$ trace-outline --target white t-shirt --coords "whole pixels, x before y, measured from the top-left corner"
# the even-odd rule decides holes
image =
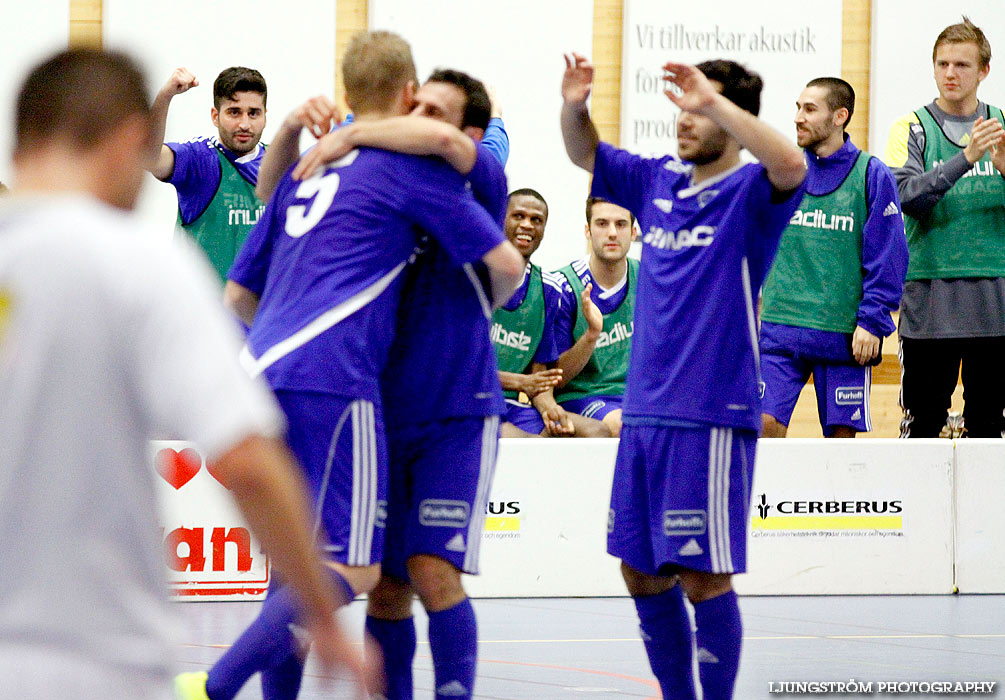
[[[154,697],[168,686],[175,622],[168,609],[148,439],[155,437],[187,439],[199,443],[209,457],[220,456],[252,434],[278,435],[282,429],[282,417],[266,386],[251,381],[237,363],[240,343],[234,323],[222,308],[218,287],[205,263],[185,247],[153,244],[129,215],[78,195],[6,201],[0,207],[0,675],[4,697],[117,697],[112,691],[131,681],[129,697]]]

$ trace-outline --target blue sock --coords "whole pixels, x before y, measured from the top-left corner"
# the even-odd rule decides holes
[[[697,631],[696,635],[698,651],[699,673],[705,700],[730,700],[733,696],[733,690],[738,670],[742,640],[742,624],[736,593],[731,591],[694,605]]]
[[[653,673],[659,682],[663,698],[670,700],[695,700],[696,696],[693,669],[693,638],[690,619],[684,603],[684,597],[680,584],[661,594],[633,597],[639,617],[641,633]]]
[[[416,650],[416,635],[413,617],[400,620],[389,620],[366,616],[366,630],[379,646],[383,655],[386,689],[384,696],[387,700],[413,700],[413,688],[412,665]]]
[[[298,664],[302,673],[302,659],[306,654],[305,641],[297,637],[291,629],[299,620],[299,612],[292,589],[286,586],[271,591],[263,604],[259,615],[209,671],[206,688],[207,696],[212,700],[232,700],[252,675],[258,671],[269,672],[277,668],[276,675],[263,679],[263,691],[267,687],[278,693],[277,699],[286,696],[276,688],[281,683],[289,684],[288,675],[294,672],[293,664]],[[327,569],[332,581],[348,602],[353,596],[352,589],[342,576],[333,570]]]
[[[469,699],[472,695],[477,663],[477,627],[474,611],[469,599],[466,598],[455,606],[442,611],[429,613],[429,642],[433,661],[436,690],[435,698],[449,700]]]
[[[305,662],[299,654],[292,654],[273,668],[261,671],[262,700],[295,700],[299,692],[302,680]]]

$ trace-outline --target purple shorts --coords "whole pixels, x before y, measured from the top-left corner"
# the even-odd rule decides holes
[[[355,400],[319,392],[280,391],[275,394],[288,419],[287,443],[303,469],[314,506],[316,537],[328,541],[321,546],[329,558],[350,566],[366,566],[380,562],[382,557],[387,509],[387,449],[382,417],[379,407],[366,400]]]
[[[843,426],[850,427],[859,432],[867,432],[872,429],[870,409],[871,367],[854,364],[829,364],[778,354],[761,354],[761,372],[764,385],[762,412],[772,416],[780,423],[788,425],[802,389],[812,373],[819,417],[824,436],[832,435],[836,427]]]
[[[477,574],[480,546],[497,452],[499,425],[498,415],[454,418],[415,425],[397,426],[389,439],[390,463],[387,531],[382,566],[383,572],[402,580],[409,580],[406,564],[409,557],[418,554],[430,554],[446,560],[465,573]]]
[[[653,575],[671,573],[664,567],[681,568],[712,573],[740,573],[746,570],[746,544],[749,508],[757,439],[755,431],[711,426],[689,427],[643,424],[633,421],[622,428],[614,475],[608,525],[608,552],[639,571]]]
[[[611,412],[622,409],[623,397],[619,396],[595,396],[567,401],[560,404],[566,411],[577,414],[600,421]]]
[[[541,434],[545,427],[544,422],[539,412],[534,406],[521,404],[508,400],[506,402],[506,412],[502,417],[503,421],[510,423],[527,432],[537,435]]]

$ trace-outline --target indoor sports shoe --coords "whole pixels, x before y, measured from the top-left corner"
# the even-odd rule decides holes
[[[174,680],[174,689],[176,700],[209,700],[206,691],[206,685],[208,677],[208,673],[204,672],[189,672],[178,674]]]

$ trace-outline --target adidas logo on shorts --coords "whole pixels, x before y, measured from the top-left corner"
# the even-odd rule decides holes
[[[455,680],[441,686],[436,689],[436,694],[439,696],[467,696],[467,690],[460,681]]]
[[[695,556],[703,554],[703,550],[694,538],[692,538],[677,552],[681,556]]]
[[[458,533],[443,546],[445,550],[455,552],[462,552],[466,551],[466,547],[463,535]]]
[[[704,647],[699,647],[697,651],[697,659],[699,663],[719,663],[718,658]]]
[[[899,210],[896,204],[892,200],[884,210],[883,215],[884,217],[898,214]]]
[[[852,420],[861,420],[861,409],[859,408],[852,414],[851,419]]]

